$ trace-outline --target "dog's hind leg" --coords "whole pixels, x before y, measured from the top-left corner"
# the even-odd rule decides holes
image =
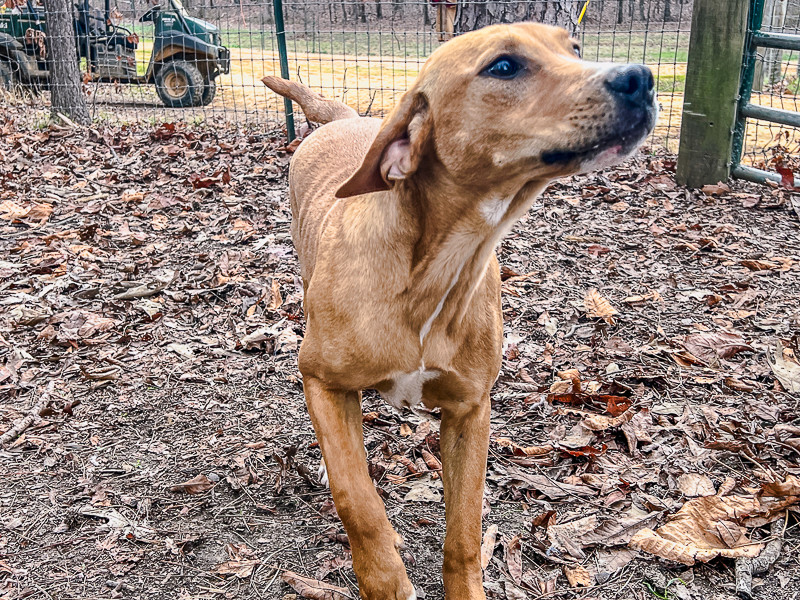
[[[484,493],[485,472],[490,434],[490,400],[487,394],[476,402],[455,402],[442,405],[442,421],[440,433],[440,447],[442,456],[446,519],[447,528],[444,549],[443,577],[446,600],[485,600],[485,594],[483,589],[480,559],[482,502]]]
[[[383,503],[376,491],[369,474],[363,438],[360,393],[328,390],[318,379],[308,376],[304,380],[304,389],[309,413],[320,444],[327,469],[330,487],[337,511],[347,532],[352,550],[354,568],[358,581],[362,598],[366,600],[415,600],[416,594],[407,574],[398,550],[402,540],[388,521]]]
[[[322,124],[341,119],[355,118],[359,116],[357,111],[343,103],[325,98],[312,90],[307,85],[273,76],[265,76],[261,79],[265,85],[275,92],[290,99],[300,105],[307,119],[312,122]]]

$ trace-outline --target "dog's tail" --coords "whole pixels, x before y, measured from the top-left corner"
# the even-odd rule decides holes
[[[278,94],[288,98],[300,105],[307,119],[312,122],[323,124],[336,120],[358,117],[357,111],[343,103],[325,98],[305,85],[300,83],[273,76],[265,76],[262,81],[266,86]]]

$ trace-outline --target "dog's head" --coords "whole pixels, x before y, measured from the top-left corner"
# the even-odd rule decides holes
[[[656,120],[653,74],[646,66],[596,63],[581,60],[579,43],[563,29],[539,24],[525,23],[493,26],[459,36],[437,49],[424,65],[417,80],[383,124],[359,170],[336,192],[341,197],[388,189],[397,181],[413,178],[416,173],[437,162],[458,182],[478,189],[498,187],[513,189],[532,181],[542,181],[595,168],[609,166],[629,156],[650,133]]]

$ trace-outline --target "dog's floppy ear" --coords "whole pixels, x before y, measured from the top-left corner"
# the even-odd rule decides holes
[[[395,181],[405,179],[415,172],[430,135],[432,127],[427,101],[422,95],[412,90],[403,95],[399,104],[385,120],[359,168],[336,192],[336,198],[345,198],[362,194],[390,189]]]

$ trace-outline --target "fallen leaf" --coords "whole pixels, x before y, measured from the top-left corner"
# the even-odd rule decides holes
[[[771,482],[762,485],[761,494],[762,496],[775,497],[800,496],[800,477],[788,474],[783,482]]]
[[[499,447],[510,449],[515,456],[539,456],[547,454],[553,450],[553,446],[548,444],[539,446],[521,446],[506,438],[499,438],[495,441]]]
[[[250,576],[258,565],[260,565],[260,560],[256,559],[233,559],[225,562],[217,566],[213,572],[222,575],[233,575],[238,578],[242,579]]]
[[[584,298],[584,307],[585,311],[589,317],[597,318],[601,318],[610,325],[615,325],[614,316],[618,314],[617,310],[611,306],[610,302],[600,294],[596,288],[592,288],[586,294]]]
[[[200,474],[195,477],[185,482],[171,486],[167,489],[171,492],[179,493],[198,494],[204,492],[213,488],[215,484],[204,474]]]
[[[281,295],[280,288],[280,284],[277,278],[273,277],[271,282],[270,299],[269,303],[267,305],[267,309],[273,311],[277,310],[283,303],[283,299]]]
[[[520,585],[522,578],[522,559],[521,536],[517,535],[512,538],[503,541],[505,561],[510,575],[515,584]]]
[[[752,347],[747,344],[740,334],[728,332],[700,332],[685,336],[682,343],[685,349],[693,355],[707,364],[713,366],[718,364],[720,358],[727,359],[742,351],[753,351]]]
[[[792,393],[800,393],[800,365],[789,349],[784,349],[782,344],[778,342],[773,352],[767,352],[767,360],[775,376],[787,392]]]
[[[712,496],[717,493],[710,478],[706,475],[698,473],[681,474],[678,478],[678,488],[685,496],[690,497]]]
[[[544,475],[534,474],[529,474],[513,468],[508,468],[509,476],[503,479],[504,484],[513,486],[523,489],[529,489],[537,491],[543,494],[553,500],[558,500],[575,496],[580,497],[594,496],[598,493],[593,489],[587,486],[568,484],[551,479]]]
[[[730,192],[730,187],[726,184],[722,182],[718,182],[717,184],[708,184],[702,187],[701,190],[705,195],[710,196],[714,195],[717,196],[721,196]]]
[[[788,167],[783,164],[775,165],[776,170],[781,176],[781,186],[789,190],[794,190],[794,171]]]
[[[435,484],[437,480],[431,480],[427,479],[420,479],[410,484],[410,489],[406,494],[404,498],[405,502],[440,502],[442,497]]]
[[[647,302],[664,302],[662,297],[657,291],[653,291],[642,295],[634,295],[626,297],[623,302],[627,304],[641,304]]]
[[[634,417],[635,411],[630,409],[616,417],[612,417],[603,415],[593,415],[586,418],[580,422],[583,427],[592,431],[604,431],[611,428],[619,427],[631,421]]]
[[[662,527],[654,531],[648,528],[640,530],[630,541],[631,548],[687,565],[693,565],[696,561],[707,562],[718,556],[730,558],[758,556],[765,544],[751,542],[744,534],[738,538],[735,547],[731,548],[721,537],[717,528],[724,520],[736,523],[746,517],[760,515],[766,516],[770,512],[770,508],[761,504],[758,499],[752,496],[708,496],[688,500],[675,515]]]
[[[285,571],[281,577],[283,581],[294,589],[301,597],[313,600],[343,600],[352,598],[348,589],[335,586],[324,582],[309,578],[304,577],[291,571]]]
[[[554,525],[548,528],[548,538],[552,544],[564,548],[577,558],[583,558],[583,552],[577,553],[570,551],[571,547],[585,548],[598,546],[609,547],[625,545],[641,530],[655,525],[661,513],[660,511],[653,511],[646,514],[631,514],[601,521],[594,515],[566,523]]]
[[[592,578],[588,570],[582,566],[578,565],[577,567],[571,568],[564,566],[564,573],[571,587],[578,587],[580,586],[587,587],[591,585]]]
[[[760,271],[771,270],[779,268],[781,264],[774,262],[770,261],[758,260],[741,260],[740,263],[752,271]]]
[[[486,529],[481,547],[481,566],[484,571],[487,567],[496,547],[498,530],[498,526],[494,524],[490,524]]]
[[[588,569],[590,573],[598,583],[604,583],[612,576],[621,569],[628,565],[631,561],[640,556],[638,552],[626,548],[624,549],[617,549],[609,551],[605,550],[598,550],[594,557],[594,561],[588,564]]]

